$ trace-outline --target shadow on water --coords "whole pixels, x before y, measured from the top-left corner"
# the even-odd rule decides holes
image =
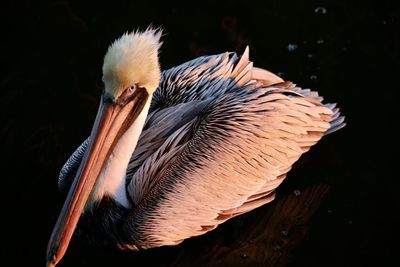
[[[2,165],[3,221],[5,225],[2,239],[7,246],[4,262],[12,261],[17,266],[44,265],[47,242],[64,199],[57,191],[57,175],[65,160],[88,135],[95,115],[100,94],[102,60],[108,44],[123,32],[139,27],[144,28],[150,23],[163,26],[166,32],[160,60],[163,70],[201,55],[232,51],[242,52],[250,44],[250,57],[257,66],[266,68],[302,86],[316,89],[330,102],[338,102],[348,122],[346,128],[326,138],[300,159],[278,191],[275,201],[248,214],[232,219],[206,235],[188,240],[178,246],[153,249],[136,253],[121,252],[96,247],[74,238],[61,266],[126,266],[150,264],[160,266],[355,266],[384,265],[394,258],[400,220],[396,176],[393,169],[396,164],[387,149],[394,150],[395,138],[396,81],[399,52],[399,11],[393,1],[367,1],[350,3],[346,1],[286,1],[241,2],[233,0],[215,3],[210,1],[196,2],[196,7],[175,2],[123,1],[85,3],[77,1],[40,2],[18,1],[3,5],[0,14],[2,26],[0,100]]]

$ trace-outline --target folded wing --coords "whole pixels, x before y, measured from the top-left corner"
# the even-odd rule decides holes
[[[127,241],[139,247],[150,247],[176,244],[189,237],[200,235],[211,230],[228,219],[251,210],[272,200],[276,187],[280,184],[295,161],[326,133],[344,127],[343,119],[332,104],[322,104],[322,98],[315,92],[299,88],[289,82],[284,82],[278,77],[267,71],[253,67],[247,52],[239,59],[232,53],[200,58],[165,72],[159,89],[155,95],[148,121],[132,158],[128,188],[134,206],[125,222],[124,229],[132,239]]]

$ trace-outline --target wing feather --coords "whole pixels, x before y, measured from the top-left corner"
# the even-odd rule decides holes
[[[189,237],[200,235],[215,228],[219,224],[233,217],[249,211],[273,200],[276,187],[283,181],[294,162],[330,129],[332,120],[336,121],[338,125],[342,124],[332,104],[323,105],[321,97],[315,92],[297,87],[289,82],[281,82],[280,78],[275,79],[266,73],[254,68],[246,55],[234,66],[237,59],[235,55],[225,54],[210,59],[202,59],[211,71],[207,76],[205,67],[200,65],[201,73],[206,76],[198,80],[188,79],[191,75],[184,69],[183,74],[176,70],[170,72],[169,82],[173,82],[172,87],[182,98],[167,101],[164,95],[159,94],[155,105],[160,112],[181,102],[188,103],[194,99],[209,100],[203,110],[190,122],[178,129],[170,137],[179,139],[176,146],[170,146],[171,155],[162,146],[151,156],[144,161],[141,172],[136,172],[128,188],[129,194],[136,195],[139,185],[134,182],[150,179],[155,181],[140,193],[140,197],[135,199],[135,205],[126,222],[125,231],[129,232],[133,243],[147,247],[176,244]],[[150,172],[153,163],[158,167],[157,158],[164,153],[168,154],[169,159],[167,163],[162,163],[162,171]],[[177,87],[178,84],[184,84],[189,88],[189,92]],[[254,80],[263,75],[271,81]],[[174,122],[163,119],[167,125]],[[215,72],[222,76],[216,79]],[[199,73],[195,67],[190,70]],[[191,133],[183,139],[184,133]],[[194,87],[193,82],[201,83]],[[152,173],[146,179],[147,172]],[[184,81],[179,81],[179,74]]]

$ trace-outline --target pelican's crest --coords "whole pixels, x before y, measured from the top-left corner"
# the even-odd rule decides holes
[[[136,83],[140,87],[146,88],[150,95],[158,87],[161,73],[158,58],[158,51],[161,45],[160,38],[162,34],[161,30],[150,28],[143,32],[135,31],[125,34],[111,44],[104,58],[103,71],[103,78],[106,90],[115,99],[129,86]]]

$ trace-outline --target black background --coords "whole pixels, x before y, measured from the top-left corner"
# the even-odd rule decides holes
[[[393,260],[397,261],[399,216],[398,177],[395,173],[398,138],[395,129],[399,120],[395,113],[399,106],[395,94],[398,90],[399,26],[399,13],[394,1],[350,1],[345,0],[269,1],[197,1],[193,2],[115,1],[104,2],[56,1],[1,3],[0,96],[1,152],[2,238],[5,266],[44,266],[46,245],[64,198],[57,190],[57,177],[62,164],[74,150],[89,134],[96,111],[101,89],[101,69],[103,57],[109,44],[124,32],[139,28],[144,29],[151,23],[165,29],[164,44],[160,55],[161,67],[165,69],[201,55],[233,51],[242,52],[246,45],[250,45],[250,56],[256,65],[273,71],[303,87],[315,88],[330,102],[338,102],[348,124],[346,128],[326,138],[309,152],[296,166],[282,186],[288,188],[300,187],[310,179],[319,179],[329,184],[331,189],[311,221],[307,238],[291,255],[289,266],[353,266],[386,265]],[[194,248],[208,236],[184,242],[177,248],[163,248],[142,252],[136,255],[93,247],[75,239],[60,266],[126,266],[143,265],[149,262],[165,265],[177,249]],[[240,227],[240,218],[228,223],[228,227]],[[253,212],[260,217],[267,206]],[[224,231],[225,225],[214,231]]]

